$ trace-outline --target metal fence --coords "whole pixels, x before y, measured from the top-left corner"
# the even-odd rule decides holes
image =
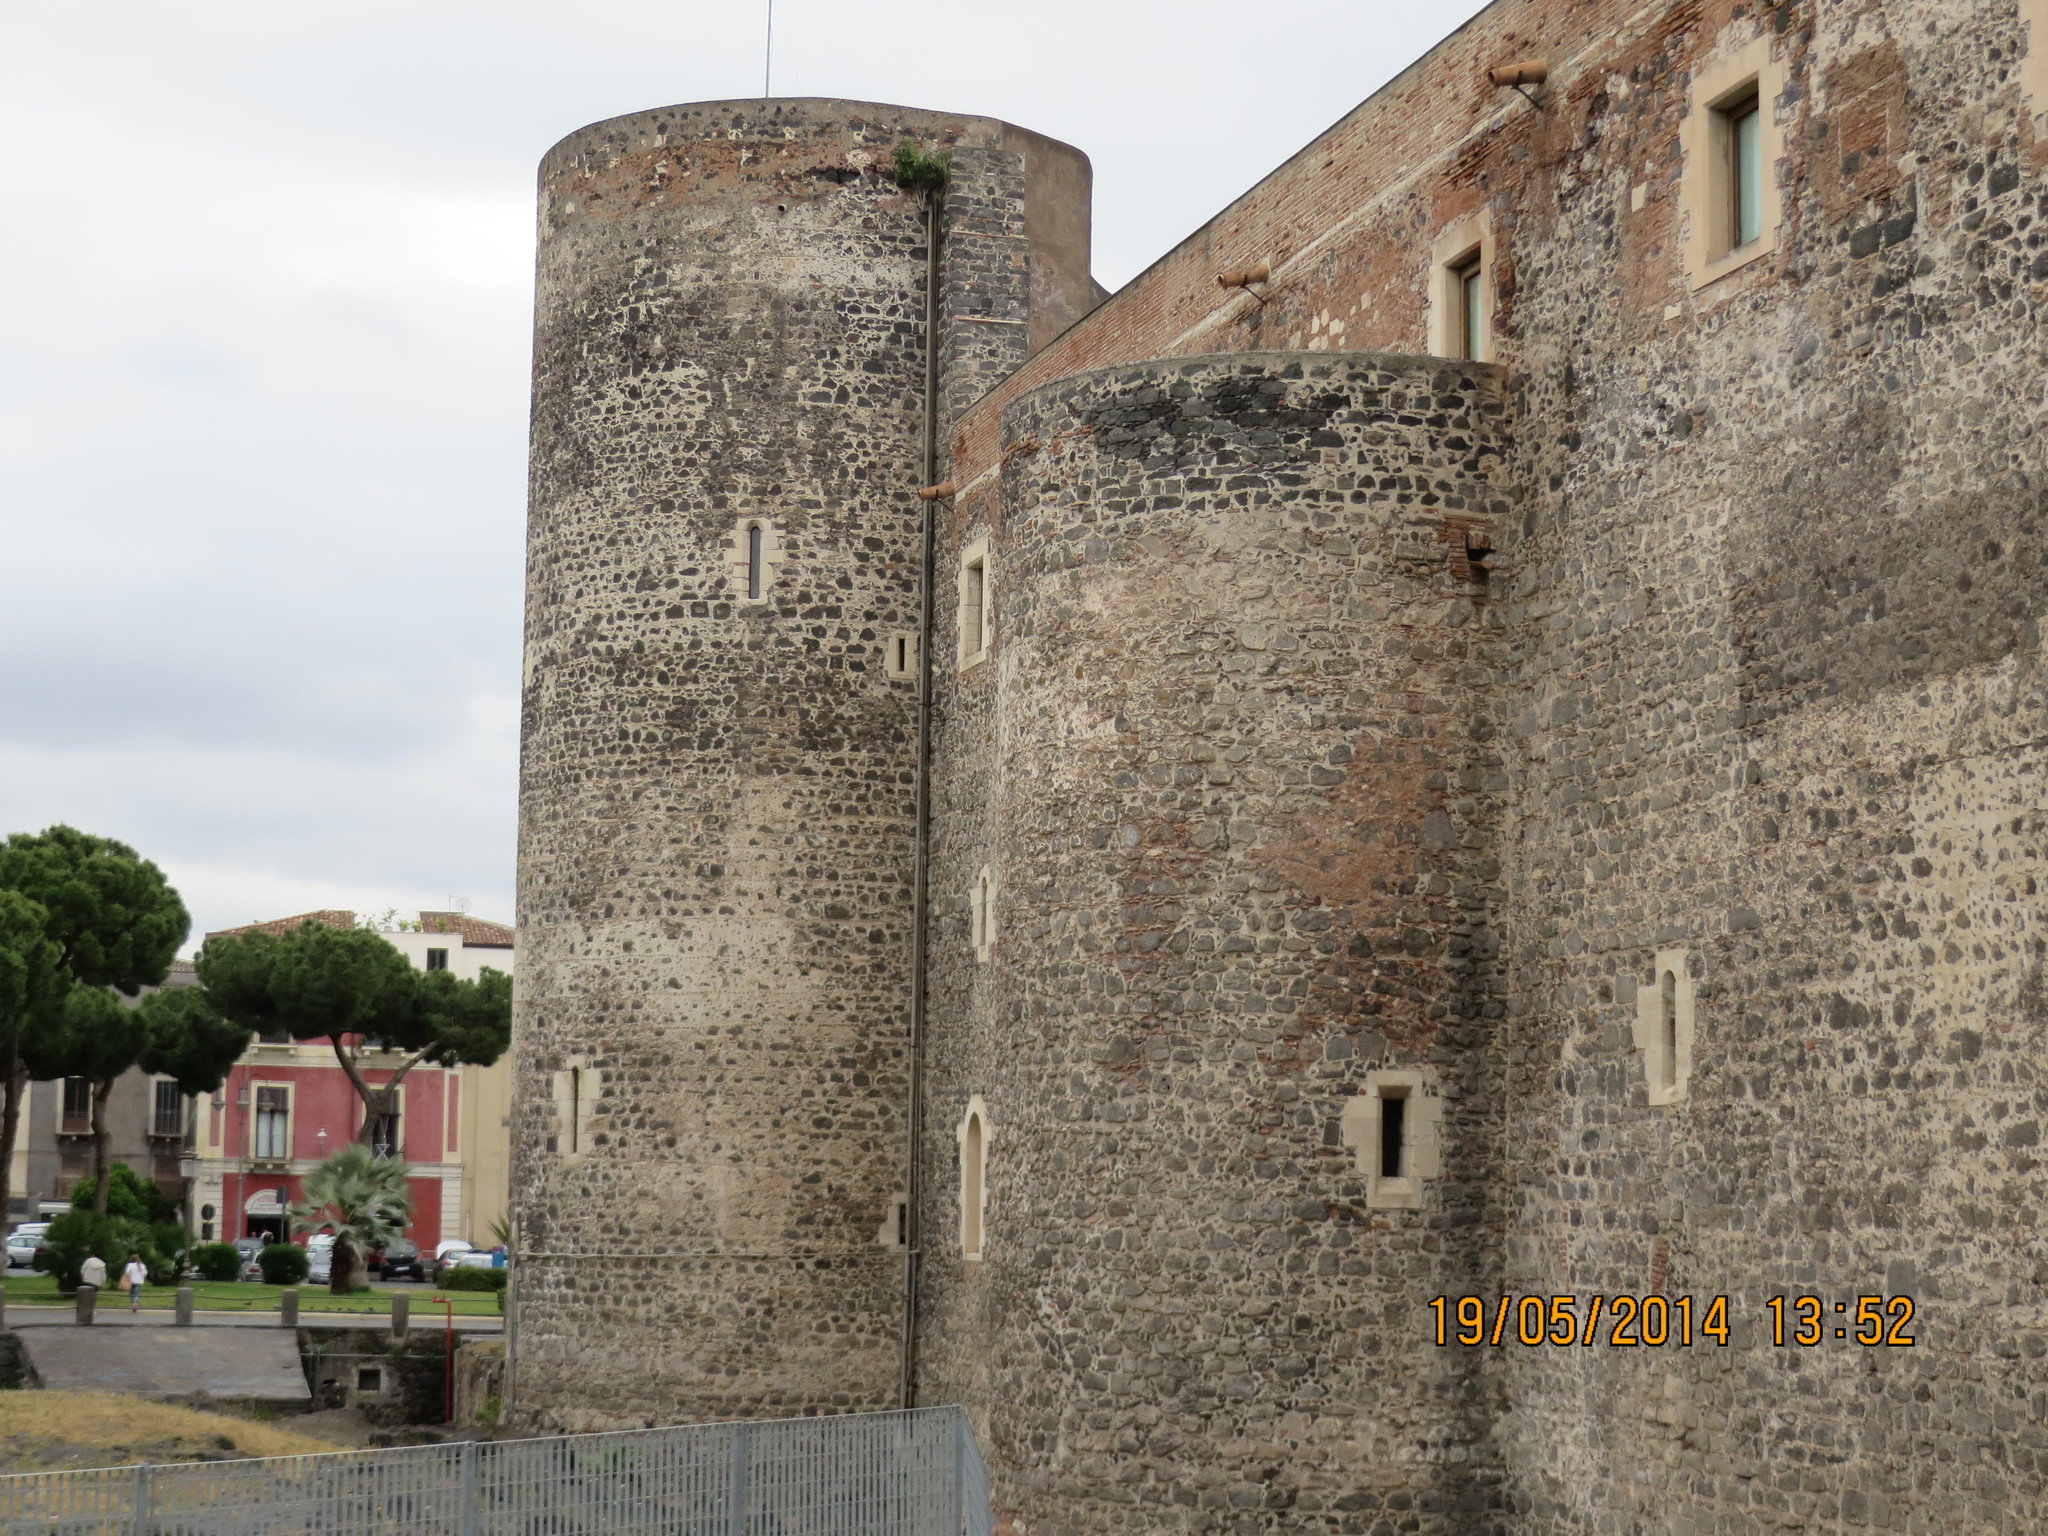
[[[694,1425],[654,1430],[189,1464],[150,1465],[0,1477],[0,1533],[45,1536],[510,1536],[991,1536],[987,1473],[962,1409],[951,1407],[806,1419]]]

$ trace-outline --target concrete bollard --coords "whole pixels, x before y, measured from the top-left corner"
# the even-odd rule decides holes
[[[189,1286],[180,1286],[176,1293],[174,1326],[189,1327],[193,1325],[194,1299],[194,1289]]]
[[[390,1319],[390,1333],[393,1340],[402,1340],[406,1337],[409,1327],[409,1294],[397,1293],[392,1296]]]
[[[78,1325],[89,1325],[93,1323],[98,1288],[81,1283],[76,1292],[76,1313],[75,1320]]]
[[[295,1287],[282,1289],[279,1300],[281,1325],[288,1328],[296,1328],[298,1323],[299,1301],[299,1290]]]
[[[5,1289],[4,1284],[0,1284],[0,1329],[5,1329]]]

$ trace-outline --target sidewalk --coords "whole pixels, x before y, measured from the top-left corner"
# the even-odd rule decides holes
[[[6,1309],[5,1326],[12,1330],[66,1328],[83,1334],[109,1328],[146,1328],[188,1332],[203,1328],[234,1328],[285,1332],[276,1312],[195,1312],[191,1330],[177,1330],[172,1311],[158,1310],[130,1314],[124,1304],[110,1307],[103,1304],[96,1310],[94,1323],[86,1329],[76,1326],[73,1307],[15,1305]],[[387,1330],[391,1321],[385,1314],[321,1313],[301,1308],[299,1327]],[[455,1316],[454,1323],[457,1334],[502,1334],[504,1325],[503,1317]],[[440,1309],[419,1309],[411,1313],[409,1333],[444,1332],[447,1324]]]

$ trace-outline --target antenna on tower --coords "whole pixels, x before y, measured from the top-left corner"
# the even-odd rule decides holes
[[[766,0],[766,28],[764,46],[764,99],[771,97],[773,26],[774,0]]]

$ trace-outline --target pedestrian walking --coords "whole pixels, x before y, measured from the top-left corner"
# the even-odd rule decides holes
[[[104,1288],[107,1282],[107,1271],[103,1260],[96,1254],[91,1254],[83,1262],[80,1273],[80,1285],[93,1287],[95,1291]]]
[[[128,1287],[131,1314],[137,1312],[142,1289],[148,1278],[147,1268],[137,1252],[132,1252],[123,1273],[121,1282]]]

